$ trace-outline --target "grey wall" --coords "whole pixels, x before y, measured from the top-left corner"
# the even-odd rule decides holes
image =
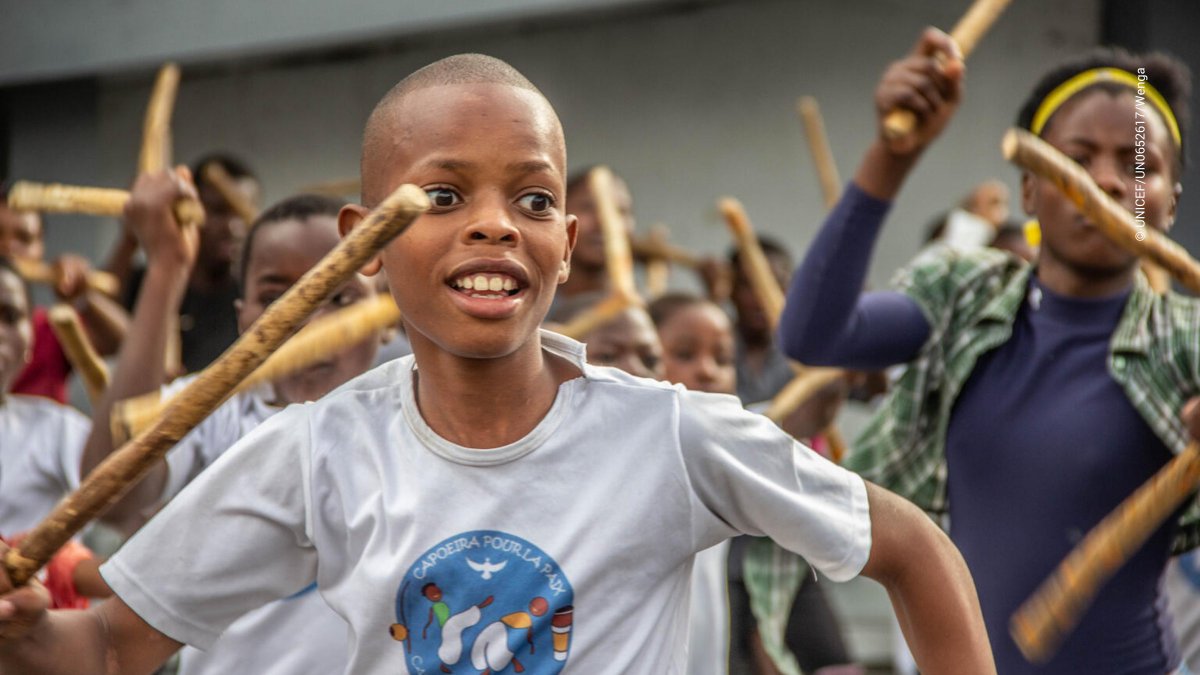
[[[397,79],[435,58],[460,51],[483,51],[509,60],[544,89],[566,125],[571,165],[607,162],[632,183],[639,223],[669,223],[674,238],[703,251],[722,252],[730,241],[713,205],[721,194],[741,197],[759,229],[780,236],[797,251],[804,249],[823,212],[816,180],[793,105],[797,95],[815,94],[824,109],[830,141],[844,177],[848,175],[874,132],[871,90],[887,62],[907,52],[924,24],[951,26],[966,3],[955,0],[863,0],[852,2],[743,0],[673,6],[633,17],[594,15],[455,32],[323,60],[249,61],[185,68],[174,124],[177,159],[184,161],[213,148],[231,149],[251,159],[264,179],[268,200],[279,199],[303,184],[356,174],[360,127],[375,100]],[[1060,0],[1053,3],[1017,2],[971,58],[967,101],[942,141],[927,155],[897,205],[876,256],[874,280],[881,283],[916,251],[925,222],[983,178],[998,176],[1015,187],[1017,175],[999,157],[998,140],[1036,76],[1046,65],[1094,44],[1099,37],[1099,0]],[[10,176],[80,181],[109,185],[127,185],[134,164],[152,68],[78,84],[12,89]],[[55,219],[51,246],[98,253],[116,225],[60,225]]]

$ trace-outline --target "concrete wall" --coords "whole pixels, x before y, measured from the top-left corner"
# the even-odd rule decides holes
[[[722,252],[730,241],[713,205],[721,194],[740,196],[759,229],[782,237],[796,252],[802,250],[818,225],[823,211],[815,175],[793,106],[796,96],[812,93],[822,103],[833,151],[845,177],[873,135],[872,88],[887,62],[905,53],[925,24],[952,26],[964,4],[956,0],[863,0],[852,3],[747,0],[670,8],[635,18],[595,16],[442,35],[378,51],[284,62],[251,60],[185,69],[174,125],[177,160],[185,161],[208,149],[231,149],[249,158],[263,176],[268,200],[281,198],[304,184],[356,174],[360,125],[379,96],[400,77],[435,58],[460,51],[483,51],[509,60],[543,88],[560,113],[567,131],[571,165],[607,162],[632,183],[639,223],[667,222],[675,238],[703,251]],[[1046,65],[1097,42],[1100,0],[1063,0],[1053,3],[1016,3],[971,59],[967,102],[941,142],[927,155],[898,203],[880,244],[872,277],[880,284],[916,250],[926,222],[980,180],[994,175],[1016,185],[1016,173],[1001,160],[996,145],[1033,80]],[[60,84],[11,90],[10,176],[126,185],[133,169],[152,72],[145,70],[76,85]],[[98,254],[116,226],[61,224],[54,218],[51,246]]]

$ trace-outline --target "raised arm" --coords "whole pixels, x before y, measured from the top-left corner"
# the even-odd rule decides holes
[[[996,671],[973,580],[961,555],[946,535],[916,506],[880,487],[866,483],[871,520],[871,552],[862,574],[878,581],[886,588],[905,637],[923,675],[961,675],[992,674]]]
[[[906,295],[894,292],[862,292],[876,238],[890,204],[924,149],[938,136],[953,114],[960,99],[963,68],[953,41],[941,31],[928,29],[908,57],[889,66],[874,95],[881,129],[864,157],[851,184],[828,217],[792,281],[779,329],[782,347],[788,355],[807,364],[876,369],[913,358],[929,336],[929,325],[919,306]],[[913,110],[919,121],[914,144],[903,151],[890,147],[882,132],[882,120],[897,107]]]
[[[136,232],[146,252],[147,266],[128,335],[121,348],[111,384],[106,395],[94,412],[92,431],[85,447],[82,463],[82,475],[86,475],[114,450],[111,433],[110,416],[114,401],[156,390],[164,383],[166,346],[172,317],[178,314],[196,252],[196,233],[180,228],[170,207],[176,200],[194,190],[182,176],[163,173],[140,175],[135,183],[125,217],[131,229]],[[135,523],[143,510],[156,504],[166,481],[166,465],[160,462],[142,482],[104,516],[105,520],[126,530]]]

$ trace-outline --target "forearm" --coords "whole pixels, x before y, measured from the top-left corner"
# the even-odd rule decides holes
[[[108,666],[105,624],[95,610],[61,610],[44,613],[32,630],[22,638],[11,642],[0,642],[0,673],[38,675],[94,675],[114,672]]]
[[[950,540],[914,505],[878,487],[868,484],[873,537],[871,557],[863,573],[880,582],[887,589],[903,633],[923,675],[953,675],[994,674],[996,670],[972,578],[961,556]]]
[[[130,233],[123,230],[111,251],[105,264],[104,269],[119,279],[123,297],[132,278],[133,268],[133,260],[138,248],[137,238]]]
[[[95,291],[87,291],[77,305],[85,330],[92,345],[101,356],[107,356],[117,353],[130,328],[130,317],[123,307],[114,300]]]

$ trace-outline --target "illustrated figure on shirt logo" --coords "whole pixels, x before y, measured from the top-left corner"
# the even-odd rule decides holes
[[[442,662],[441,672],[451,672],[448,666],[457,664],[463,654],[462,632],[478,623],[482,617],[482,609],[492,603],[493,599],[490,595],[481,602],[453,615],[448,605],[442,601],[442,590],[433,582],[426,584],[422,589],[422,595],[432,603],[427,622],[422,630],[422,640],[426,639],[428,629],[436,618],[442,632],[440,645],[436,653]]]
[[[473,667],[481,671],[483,675],[490,675],[491,672],[503,670],[511,663],[517,673],[523,672],[524,668],[508,645],[508,629],[525,630],[530,655],[535,653],[533,634],[533,618],[545,615],[549,608],[547,601],[541,597],[536,597],[530,601],[527,612],[516,612],[508,614],[485,626],[475,641],[471,651],[471,659]]]

